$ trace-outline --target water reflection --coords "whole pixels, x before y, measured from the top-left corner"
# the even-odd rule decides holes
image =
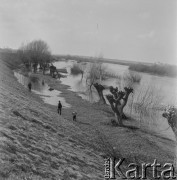
[[[14,72],[14,74],[18,81],[27,88],[29,82],[33,83],[32,84],[32,91],[37,94],[42,98],[45,103],[53,105],[57,105],[59,100],[60,100],[64,108],[72,107],[71,106],[71,105],[67,103],[63,97],[61,97],[61,92],[57,90],[51,90],[53,91],[48,90],[51,88],[44,82],[45,81],[38,78],[33,76],[33,77],[29,74],[25,76],[17,72]]]

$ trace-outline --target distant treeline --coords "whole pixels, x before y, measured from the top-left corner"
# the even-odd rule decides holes
[[[177,66],[173,65],[163,64],[154,64],[150,65],[138,64],[132,64],[129,66],[129,70],[137,71],[138,72],[151,73],[157,75],[166,76],[173,77],[177,77]]]
[[[129,70],[140,72],[149,73],[162,76],[177,77],[177,66],[173,65],[165,64],[160,64],[142,63],[129,61],[119,60],[108,59],[102,58],[103,59],[99,59],[99,61],[116,64],[124,65],[129,66]],[[17,50],[11,49],[5,48],[7,49],[1,49],[0,47],[0,58],[3,60],[10,62],[10,63],[7,64],[16,65],[21,64],[22,62],[18,55]],[[98,58],[86,56],[68,55],[52,55],[51,63],[52,61],[63,60],[75,60],[79,62],[85,61],[86,62],[93,62],[96,60],[98,60]]]
[[[123,65],[129,66],[129,70],[140,72],[149,73],[156,75],[165,76],[173,77],[177,77],[177,66],[173,65],[165,64],[160,64],[144,63],[135,62],[131,61],[121,60],[108,59],[102,58],[100,61],[108,63],[118,64]],[[56,54],[55,59],[58,59],[63,60],[61,59],[68,60],[75,60],[79,62],[80,61],[93,62],[98,59],[94,57],[81,56],[71,55],[57,55]]]
[[[78,62],[93,62],[97,61],[105,63],[109,63],[116,64],[125,65],[127,66],[131,64],[135,64],[138,62],[129,61],[125,60],[111,59],[104,58],[94,57],[87,56],[71,55],[54,55],[55,59],[58,60],[76,60]]]

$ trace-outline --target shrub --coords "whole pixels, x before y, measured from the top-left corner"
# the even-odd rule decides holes
[[[131,71],[127,72],[129,73],[124,74],[124,75],[123,79],[129,81],[133,83],[140,83],[141,79],[141,75],[138,73]]]
[[[77,64],[73,64],[73,66],[71,68],[71,74],[74,75],[83,74],[84,73],[80,66]]]
[[[117,75],[117,84],[119,89],[123,89],[125,87],[130,87],[134,89],[136,89],[134,88],[138,86],[136,85],[139,85],[141,81],[141,75],[138,73],[130,71],[129,71],[127,72],[126,72],[122,75]]]
[[[122,79],[121,75],[118,75],[114,73],[109,72],[105,72],[104,76],[106,80],[106,78],[111,78]]]

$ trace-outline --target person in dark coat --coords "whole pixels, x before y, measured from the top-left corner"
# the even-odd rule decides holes
[[[28,84],[28,88],[31,93],[31,91],[32,85],[30,81]]]
[[[74,112],[72,113],[73,117],[73,121],[76,121],[76,118],[77,112]]]
[[[59,100],[58,107],[58,114],[60,114],[61,116],[62,105],[60,101]]]

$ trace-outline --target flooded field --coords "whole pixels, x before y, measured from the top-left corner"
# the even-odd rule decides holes
[[[177,79],[164,76],[164,77],[152,75],[144,73],[137,73],[141,75],[141,81],[139,85],[135,88],[139,89],[135,90],[135,94],[140,95],[136,92],[144,91],[149,88],[153,89],[154,96],[158,97],[157,96],[161,97],[161,105],[165,105],[167,104],[171,105],[176,103],[177,101],[176,95],[177,89]],[[93,97],[95,98],[91,99],[89,98],[87,92],[87,85],[84,78],[82,80],[82,75],[73,75],[70,73],[70,69],[75,62],[77,61],[71,60],[68,61],[59,61],[54,63],[54,67],[55,66],[59,69],[66,68],[68,73],[67,77],[65,78],[61,78],[61,82],[66,85],[70,86],[71,90],[78,93],[78,94],[82,94],[83,97],[91,102],[94,102],[98,100],[94,97],[98,95],[96,93],[95,96],[93,91]],[[125,66],[116,64],[107,63],[103,63],[103,66],[106,67],[106,71],[110,72],[116,75],[122,75],[125,73],[129,72],[128,67],[129,66]],[[120,87],[120,82],[118,79],[114,78],[110,78],[103,81],[102,82],[103,85],[110,86],[116,86]],[[83,66],[88,66],[89,63],[84,62]],[[87,72],[87,67],[86,68],[85,72],[86,70]]]
[[[141,82],[133,84],[134,93],[130,95],[127,106],[125,107],[125,111],[132,119],[136,119],[139,123],[139,127],[152,130],[169,138],[174,139],[173,133],[166,120],[162,116],[162,112],[164,108],[168,105],[174,105],[177,101],[176,97],[177,87],[177,80],[174,78],[156,76],[148,74],[142,73],[138,73],[141,77]],[[68,61],[59,61],[53,64],[59,69],[66,69],[67,71],[64,78],[60,78],[59,81],[63,84],[69,86],[69,90],[77,93],[82,99],[90,102],[91,103],[98,102],[99,98],[98,94],[94,87],[92,87],[92,91],[90,91],[86,82],[86,75],[88,71],[90,63],[84,62],[78,63],[72,59]],[[48,90],[51,88],[41,79],[28,79],[30,75],[24,76],[18,72],[14,72],[15,77],[17,78],[20,83],[27,87],[29,80],[32,82],[32,91],[41,96],[44,102],[53,105],[57,106],[58,101],[60,100],[66,109],[72,106],[66,102],[60,91],[56,90]],[[119,65],[115,64],[103,63],[102,67],[103,66],[107,72],[111,73],[119,77],[125,74],[129,73],[128,66]],[[126,83],[118,78],[114,77],[110,77],[102,80],[101,84],[106,87],[113,86],[123,90],[123,87],[127,85]],[[71,68],[74,64],[78,64],[84,67],[84,75],[71,75]],[[104,97],[110,93],[107,87],[103,92]],[[105,97],[107,104],[109,104],[107,100]]]
[[[176,97],[177,87],[177,79],[173,78],[157,76],[144,73],[138,73],[141,77],[140,83],[133,85],[134,93],[130,95],[128,103],[125,110],[131,117],[139,121],[139,126],[153,130],[170,138],[174,139],[174,136],[166,120],[162,116],[162,110],[168,105],[174,105],[177,101]],[[55,62],[54,65],[58,68],[56,69],[66,68],[68,73],[66,77],[60,79],[61,83],[69,86],[69,89],[74,92],[75,92],[85,100],[89,101],[91,103],[100,101],[99,100],[98,94],[94,87],[91,94],[89,90],[86,81],[86,77],[81,75],[73,75],[70,73],[70,69],[76,61],[63,61]],[[128,66],[124,66],[115,64],[103,63],[103,66],[106,67],[106,71],[110,72],[116,75],[123,75],[129,72]],[[102,81],[102,84],[106,86],[113,86],[122,89],[125,84],[121,82],[118,78],[109,78]],[[84,75],[86,74],[89,64],[90,63],[79,63],[85,67]],[[103,91],[104,96],[110,93],[108,89]]]
[[[57,90],[52,90],[43,80],[35,78],[34,77],[30,79],[30,77],[26,76],[23,75],[18,72],[14,72],[14,74],[18,81],[27,88],[28,87],[28,83],[31,82],[32,84],[32,91],[37,94],[42,98],[45,103],[57,106],[59,99],[62,102],[63,106],[63,108],[67,108],[72,106],[71,105],[67,103],[63,97],[61,96],[61,92]]]

